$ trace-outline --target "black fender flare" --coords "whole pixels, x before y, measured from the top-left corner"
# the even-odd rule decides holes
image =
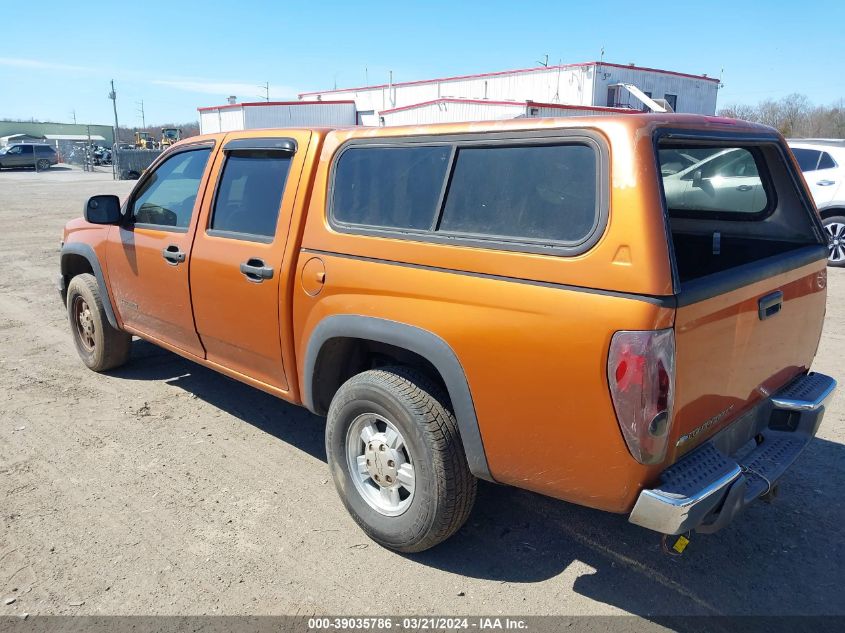
[[[307,345],[303,368],[303,404],[314,413],[314,384],[316,363],[323,345],[331,339],[348,337],[374,341],[392,345],[413,352],[426,359],[437,369],[444,381],[453,407],[470,472],[477,477],[493,481],[488,465],[471,393],[464,370],[455,352],[442,338],[431,332],[418,327],[390,320],[358,315],[335,315],[324,318],[314,329]]]
[[[106,315],[110,325],[116,329],[121,329],[118,324],[99,261],[93,249],[90,245],[83,243],[76,242],[64,244],[61,249],[61,272],[63,276],[67,273],[65,265],[65,259],[67,255],[76,255],[84,257],[88,262],[92,269],[97,282]]]

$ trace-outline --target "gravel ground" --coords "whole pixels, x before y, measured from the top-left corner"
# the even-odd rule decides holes
[[[845,614],[842,594],[845,510],[840,497],[845,471],[842,394],[833,401],[816,440],[792,469],[775,504],[757,503],[737,522],[715,536],[695,536],[683,558],[662,555],[657,535],[626,523],[625,518],[574,506],[514,489],[483,484],[468,526],[446,544],[420,555],[401,556],[370,543],[346,513],[333,488],[325,462],[322,419],[139,340],[134,343],[132,363],[107,376],[91,373],[78,360],[54,286],[61,228],[93,193],[129,193],[132,182],[113,182],[107,169],[97,175],[61,167],[39,174],[23,171],[0,172],[0,614],[475,614],[635,614],[659,624],[665,616],[688,614]],[[831,269],[827,323],[815,368],[844,379],[845,271]]]

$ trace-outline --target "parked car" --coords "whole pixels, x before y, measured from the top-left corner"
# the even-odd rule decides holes
[[[478,477],[628,516],[631,522],[666,535],[717,531],[758,497],[772,498],[784,473],[815,435],[836,381],[810,369],[822,331],[826,297],[827,238],[783,137],[769,127],[704,117],[664,114],[335,130],[281,129],[206,135],[179,142],[155,160],[123,204],[113,195],[94,196],[64,229],[59,285],[80,359],[93,371],[111,371],[129,361],[132,334],[326,417],[327,464],[343,503],[368,536],[387,547],[406,552],[425,550],[455,533],[470,515]],[[679,158],[701,164],[699,184],[711,197],[666,195]],[[739,198],[716,180],[737,177],[757,193]]]
[[[740,213],[753,209],[762,209],[766,203],[766,194],[757,170],[754,156],[744,148],[685,148],[687,152],[694,152],[695,162],[677,172],[667,174],[666,164],[674,165],[677,150],[672,148],[660,150],[661,169],[666,202],[669,207],[675,209],[693,209],[719,213],[731,212]]]
[[[790,139],[789,144],[804,175],[829,237],[829,265],[839,267],[845,266],[845,185],[845,140],[805,139]]]
[[[0,168],[23,167],[32,167],[41,170],[47,170],[53,165],[58,164],[58,156],[55,150],[52,146],[41,144],[22,143],[20,144],[13,144],[0,149]]]

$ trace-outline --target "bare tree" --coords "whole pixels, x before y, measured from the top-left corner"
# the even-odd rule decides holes
[[[814,106],[805,95],[793,93],[779,100],[766,99],[755,105],[739,104],[728,105],[719,110],[719,115],[727,117],[762,123],[778,129],[784,136],[795,137],[845,138],[845,100],[841,100],[829,106]]]

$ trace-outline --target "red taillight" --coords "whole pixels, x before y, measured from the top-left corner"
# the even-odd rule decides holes
[[[659,463],[665,456],[670,428],[673,400],[675,364],[674,334],[672,329],[654,331],[622,331],[615,333],[612,339],[608,359],[608,378],[612,399],[618,422],[627,445],[633,457],[643,464]]]

